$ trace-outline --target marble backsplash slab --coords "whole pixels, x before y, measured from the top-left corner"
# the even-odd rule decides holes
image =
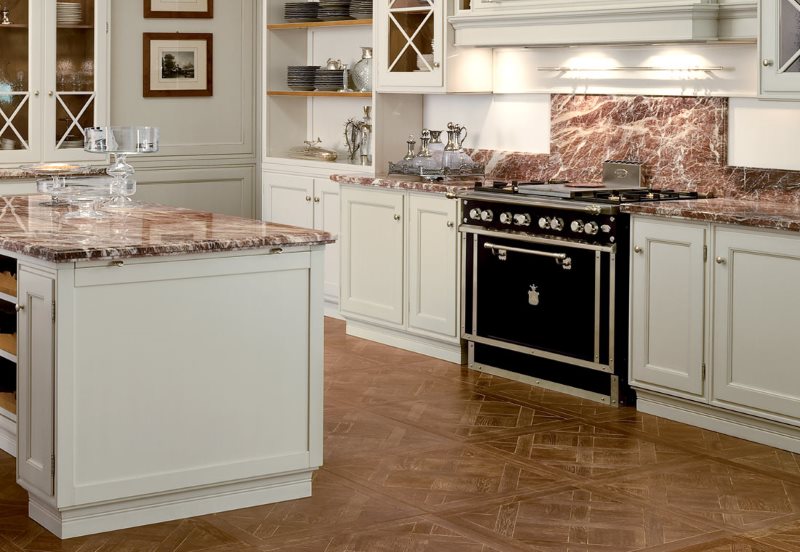
[[[647,184],[652,187],[697,191],[717,197],[786,201],[800,204],[800,172],[792,171],[756,169],[727,166],[728,121],[728,99],[720,98],[566,95],[554,94],[551,100],[551,154],[537,154],[484,150],[472,150],[474,160],[486,163],[488,177],[498,179],[537,180],[560,178],[576,181],[596,182],[601,180],[602,162],[608,159],[643,162]]]

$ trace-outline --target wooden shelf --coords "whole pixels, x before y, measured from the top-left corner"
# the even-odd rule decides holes
[[[286,23],[270,24],[266,25],[269,30],[296,29],[320,28],[329,27],[371,26],[374,20],[370,19],[360,19],[358,20],[346,20],[332,21],[310,22]]]
[[[25,24],[15,24],[11,23],[13,24],[4,25],[0,25],[0,29],[27,29],[29,25]]]
[[[17,353],[17,339],[16,334],[0,334],[0,355],[16,363]],[[14,358],[8,358],[9,356]]]
[[[16,398],[14,393],[0,393],[0,409],[4,410],[11,414],[16,415],[17,407],[17,403]]]
[[[1,295],[13,297],[9,302],[15,302],[17,291],[17,284],[16,275],[9,272],[0,272],[0,298],[7,299]]]
[[[267,96],[282,96],[305,97],[339,97],[362,98],[372,98],[372,92],[347,92],[325,91],[287,91],[271,90],[267,92]]]
[[[94,25],[87,25],[79,24],[71,25],[63,24],[61,25],[57,25],[58,30],[59,29],[71,29],[88,30],[92,30],[94,29]]]

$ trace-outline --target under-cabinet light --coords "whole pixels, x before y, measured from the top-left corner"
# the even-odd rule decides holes
[[[665,67],[643,66],[590,67],[568,67],[560,66],[558,67],[538,67],[537,71],[556,72],[600,72],[623,71],[648,71],[671,72],[703,72],[722,71],[727,68],[720,66],[696,67]]]

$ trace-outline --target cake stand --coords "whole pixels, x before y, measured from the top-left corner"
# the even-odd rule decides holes
[[[155,127],[89,127],[84,130],[84,150],[91,153],[105,154],[113,154],[113,161],[106,171],[113,179],[111,200],[105,204],[105,208],[126,208],[136,205],[130,198],[136,191],[136,182],[133,176],[135,170],[127,161],[127,156],[150,153],[156,153],[159,149],[159,129]]]
[[[48,179],[37,179],[37,190],[51,196],[51,201],[39,203],[43,206],[61,206],[67,204],[57,194],[53,192],[64,185],[65,177],[69,176],[85,174],[89,171],[90,166],[86,165],[71,163],[37,163],[33,164],[20,165],[20,169],[31,172],[38,177],[52,177]]]

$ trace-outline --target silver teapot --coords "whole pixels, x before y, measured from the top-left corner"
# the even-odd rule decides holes
[[[329,58],[326,63],[325,70],[340,70],[344,69],[344,65],[342,63],[340,59]]]

